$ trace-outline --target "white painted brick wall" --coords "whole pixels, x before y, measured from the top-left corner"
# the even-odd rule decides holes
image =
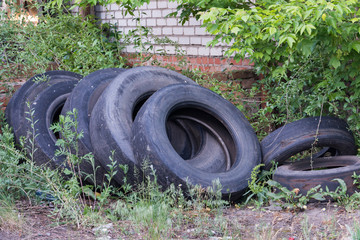
[[[191,37],[193,36],[198,37],[196,36],[195,35],[195,27],[183,27],[184,33],[184,35],[190,36]]]
[[[152,10],[152,17],[155,18],[162,18],[162,11],[160,10]]]
[[[158,9],[161,9],[168,8],[168,1],[158,1],[158,6],[157,4]]]
[[[157,26],[156,21],[156,19],[152,18],[148,18],[150,19],[146,19],[146,23],[148,27],[153,27]],[[160,34],[155,33],[154,34],[158,35]],[[153,30],[154,32],[154,28],[152,28]],[[160,33],[161,35],[161,31],[160,29]]]
[[[164,27],[162,33],[163,35],[167,36],[168,35],[172,35],[173,33],[173,28],[171,27]]]
[[[158,37],[167,37],[170,39],[179,43],[183,50],[185,50],[189,56],[222,56],[227,46],[223,44],[212,47],[206,47],[206,44],[214,38],[206,32],[204,28],[201,28],[201,22],[192,17],[183,25],[179,24],[179,19],[171,17],[167,18],[166,16],[171,13],[176,11],[177,3],[175,2],[169,2],[169,0],[150,0],[150,3],[140,7],[141,15],[140,25],[150,27],[154,35]],[[111,4],[107,6],[95,6],[95,14],[104,22],[109,22],[118,24],[119,28],[122,32],[127,33],[138,25],[133,16],[129,15],[123,16],[124,12],[115,4]],[[165,50],[170,54],[175,54],[175,48],[170,45],[166,45]],[[128,46],[125,51],[134,52],[135,50],[132,46]],[[135,12],[135,17],[139,16],[138,12]],[[160,46],[155,46],[155,49],[160,49]]]
[[[193,45],[201,45],[201,39],[203,38],[196,36],[191,36],[190,39],[190,44]]]
[[[157,26],[166,26],[166,19],[162,18],[156,19],[157,21]]]
[[[184,28],[182,27],[173,27],[172,30],[173,30],[173,34],[176,35],[183,35],[184,33]]]

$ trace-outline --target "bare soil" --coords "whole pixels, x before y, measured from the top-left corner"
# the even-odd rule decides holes
[[[223,210],[221,214],[222,220],[226,226],[226,231],[214,228],[215,215],[211,212],[206,213],[208,217],[200,225],[192,221],[188,221],[175,227],[171,234],[163,239],[279,239],[351,239],[351,232],[356,230],[354,228],[359,225],[360,217],[360,211],[347,212],[343,207],[339,207],[332,203],[310,203],[304,211],[285,210],[275,206],[271,206],[260,209],[255,209],[251,207],[244,207],[240,208],[233,206]],[[25,239],[49,240],[60,239],[150,239],[149,234],[145,231],[136,231],[132,228],[131,223],[123,221],[118,221],[110,223],[110,228],[104,234],[99,234],[93,227],[81,228],[80,229],[73,225],[66,223],[62,224],[56,217],[50,214],[53,209],[49,204],[37,206],[28,206],[23,202],[19,208],[22,217],[21,227],[0,229],[0,239],[6,239],[10,240]],[[189,216],[189,219],[199,213],[183,213]]]

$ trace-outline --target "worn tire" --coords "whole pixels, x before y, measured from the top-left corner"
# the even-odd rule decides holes
[[[28,110],[26,104],[28,100],[28,96],[31,94],[32,95],[39,93],[48,86],[60,82],[67,81],[71,81],[73,80],[78,81],[82,79],[81,75],[72,72],[66,71],[55,71],[50,71],[40,74],[35,75],[26,81],[14,94],[10,100],[7,106],[5,113],[7,122],[13,129],[15,142],[18,146],[20,137],[19,133],[20,131],[22,135],[24,131],[21,131],[25,120],[26,114],[25,114]],[[47,81],[38,82],[39,79],[47,79]]]
[[[335,155],[354,155],[357,153],[357,149],[354,138],[346,122],[335,117],[325,116],[321,117],[312,117],[306,118],[287,124],[271,133],[262,140],[261,144],[263,159],[264,169],[269,170],[272,166],[272,160],[279,166],[291,157],[306,150],[310,150],[313,146],[331,150]],[[321,118],[320,124],[318,123]]]
[[[190,116],[178,115],[173,115],[166,123],[167,134],[170,142],[174,149],[180,156],[183,159],[196,168],[206,172],[214,172],[225,171],[227,166],[226,163],[228,149],[224,149],[224,146],[221,144],[222,140],[220,136],[204,126],[197,122],[186,118]],[[179,124],[180,128],[173,125],[174,121]],[[207,158],[207,162],[203,160]]]
[[[168,121],[166,127],[167,134],[170,142],[177,153],[184,159],[189,159],[195,156],[202,146],[204,137],[204,131],[201,126],[189,121],[175,118]]]
[[[125,69],[117,68],[111,68],[107,69],[101,69],[89,74],[82,79],[72,91],[63,108],[61,114],[66,116],[66,113],[75,109],[77,110],[77,133],[82,133],[83,137],[78,140],[78,152],[81,156],[89,153],[93,151],[93,148],[91,143],[89,126],[90,118],[93,108],[99,97],[110,82],[121,73],[125,71]],[[97,168],[96,176],[98,184],[102,184],[105,172],[99,161],[95,158],[95,168]],[[93,166],[87,162],[83,162],[80,166],[82,171],[88,174],[93,174],[94,172]]]
[[[45,164],[53,168],[60,166],[64,162],[64,157],[55,157],[55,153],[58,148],[55,144],[58,137],[49,128],[53,123],[58,121],[62,108],[67,98],[81,77],[80,75],[67,74],[69,72],[59,71],[55,73],[51,72],[50,74],[46,73],[45,74],[49,79],[48,81],[35,84],[26,91],[27,92],[15,101],[24,104],[19,107],[18,115],[11,117],[13,124],[15,136],[18,142],[21,136],[25,136],[25,146],[30,147],[31,143],[27,140],[33,139],[35,133],[34,144],[35,150],[33,157],[34,161],[39,165]],[[34,129],[32,126],[32,122],[27,119],[30,118],[29,111],[33,112]],[[32,110],[27,109],[26,102],[31,102],[30,109]]]
[[[113,159],[119,164],[125,164],[129,166],[129,174],[126,175],[128,183],[135,183],[137,180],[133,173],[136,162],[131,144],[131,140],[132,136],[131,131],[133,121],[138,111],[146,100],[156,91],[165,86],[178,83],[196,84],[194,81],[174,71],[158,67],[137,67],[128,70],[120,74],[109,84],[100,97],[94,107],[90,120],[91,140],[95,156],[101,163],[105,169],[109,169],[108,166],[111,162],[110,157],[113,150],[114,152]],[[125,176],[122,170],[118,169],[117,173],[114,177],[115,181],[121,185]]]
[[[191,185],[199,184],[205,187],[212,186],[212,181],[218,178],[222,186],[222,193],[225,198],[229,196],[236,198],[240,196],[248,186],[248,182],[253,168],[260,163],[261,159],[260,145],[256,136],[249,122],[239,110],[232,104],[217,94],[209,90],[199,86],[180,84],[168,86],[161,89],[152,95],[140,110],[136,117],[133,127],[133,146],[135,156],[138,162],[150,161],[156,171],[159,184],[165,188],[172,183],[176,185],[186,186],[188,181]],[[218,135],[218,139],[223,143],[224,151],[228,151],[230,157],[229,161],[230,167],[226,170],[221,169],[215,172],[205,171],[192,163],[191,159],[185,160],[175,151],[170,142],[166,133],[166,123],[173,115],[195,120]],[[199,153],[198,157],[202,157],[202,161],[206,164],[212,161],[211,154],[203,155]]]
[[[354,193],[358,188],[354,185],[352,176],[354,172],[360,175],[360,159],[356,156],[332,156],[334,157],[317,158],[313,160],[313,169],[324,169],[322,170],[311,170],[310,165],[310,161],[301,161],[290,164],[280,166],[274,171],[273,179],[290,190],[298,188],[300,193],[304,195],[312,188],[320,184],[323,190],[327,188],[331,191],[335,191],[339,184],[337,181],[332,181],[336,178],[344,180],[347,186],[348,195]]]

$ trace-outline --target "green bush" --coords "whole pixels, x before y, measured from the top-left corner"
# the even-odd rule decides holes
[[[255,69],[263,76],[261,92],[267,93],[267,103],[265,108],[260,111],[257,117],[268,118],[268,123],[278,125],[304,117],[322,114],[339,116],[346,119],[359,140],[360,134],[359,100],[360,90],[360,70],[359,13],[360,2],[353,0],[284,0],[274,1],[262,0],[252,3],[234,4],[230,1],[225,1],[221,4],[208,0],[197,2],[190,0],[184,0],[178,8],[186,10],[188,6],[192,6],[192,12],[184,11],[181,16],[184,20],[191,14],[195,14],[204,21],[204,26],[208,32],[215,35],[215,40],[210,44],[215,44],[221,41],[229,44],[228,56],[232,55],[237,59],[248,57],[254,62]]]
[[[98,69],[114,67],[124,67],[125,61],[120,55],[123,46],[119,43],[121,34],[117,32],[108,24],[102,25],[98,25],[94,19],[89,17],[85,19],[79,16],[58,11],[58,12],[41,16],[37,24],[13,19],[14,15],[10,15],[0,22],[0,53],[2,64],[0,71],[0,82],[8,81],[22,75],[25,79],[34,74],[43,72],[49,69],[49,64],[59,69],[75,72],[85,75]]]

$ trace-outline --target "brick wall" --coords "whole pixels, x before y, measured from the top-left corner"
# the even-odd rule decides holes
[[[207,47],[206,44],[214,38],[210,35],[201,26],[201,22],[192,17],[190,20],[183,25],[180,24],[177,18],[171,17],[165,17],[170,13],[176,11],[177,3],[166,0],[151,0],[149,4],[142,5],[138,12],[135,12],[135,16],[125,15],[125,11],[115,4],[111,4],[107,6],[95,6],[95,15],[100,18],[102,22],[116,24],[121,31],[127,34],[139,25],[151,28],[153,34],[157,37],[166,37],[179,44],[191,63],[193,68],[198,67],[203,70],[210,71],[222,71],[225,69],[246,69],[251,68],[251,64],[246,59],[237,63],[232,60],[224,60],[223,56],[227,46],[223,44],[219,44],[213,47]],[[161,46],[154,43],[154,52],[160,49],[164,49],[169,55],[175,55],[176,51],[174,46],[169,44]],[[126,46],[125,53],[134,53],[136,50],[132,44]],[[164,58],[160,61],[166,61],[176,65],[176,58]],[[140,22],[133,20],[140,17]]]

